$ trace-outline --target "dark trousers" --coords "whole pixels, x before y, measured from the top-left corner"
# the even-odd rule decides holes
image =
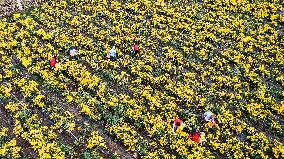
[[[110,60],[113,61],[117,60],[116,59],[116,57],[110,56]]]
[[[131,57],[136,57],[139,51],[138,50],[134,51],[134,49],[131,54]]]

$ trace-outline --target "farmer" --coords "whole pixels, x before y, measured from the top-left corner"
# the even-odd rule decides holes
[[[107,53],[107,58],[110,58],[113,62],[116,58],[117,54],[116,53],[115,46],[113,46],[111,50]]]
[[[185,126],[184,122],[180,119],[178,117],[174,119],[173,125],[172,132],[175,133],[175,131],[179,129],[180,130],[182,130]]]
[[[77,51],[74,47],[70,47],[70,52],[69,53],[71,57],[76,57],[77,55]]]
[[[50,67],[53,69],[55,67],[56,63],[56,57],[53,57],[50,61]]]
[[[198,143],[205,141],[206,141],[205,137],[205,133],[203,132],[199,132],[199,130],[193,129],[191,133],[189,135],[189,139],[190,139],[195,142]]]
[[[132,57],[134,57],[139,53],[140,49],[138,45],[134,44],[133,46],[132,44]]]
[[[207,122],[210,122],[214,124],[215,123],[213,113],[209,111],[208,111],[204,113],[204,117]]]

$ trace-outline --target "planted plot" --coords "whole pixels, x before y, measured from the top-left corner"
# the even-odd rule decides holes
[[[0,26],[0,135],[0,158],[134,158],[284,158],[284,57],[284,27],[283,2],[217,1],[188,2],[170,1],[87,1],[74,0],[70,1],[47,1],[36,7],[1,19]]]

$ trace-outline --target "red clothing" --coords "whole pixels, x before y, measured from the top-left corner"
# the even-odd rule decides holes
[[[200,141],[200,134],[197,132],[193,132],[189,134],[189,138],[193,141],[197,142],[198,144]]]
[[[132,48],[133,51],[138,51],[139,50],[139,46],[137,45],[133,45]]]
[[[54,59],[53,57],[50,61],[50,65],[51,67],[55,67],[56,61],[55,57]]]
[[[181,119],[177,118],[175,119],[174,120],[174,125],[177,126],[178,126],[178,123],[179,125],[183,123],[183,121]]]

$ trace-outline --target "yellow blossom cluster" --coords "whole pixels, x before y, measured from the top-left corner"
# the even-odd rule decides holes
[[[97,158],[111,155],[104,151],[112,151],[105,142],[110,139],[131,155],[143,158],[283,158],[284,102],[283,57],[284,35],[282,27],[284,22],[283,6],[281,1],[218,0],[214,1],[209,0],[189,2],[160,0],[154,3],[148,0],[118,1],[63,0],[46,2],[36,8],[0,20],[0,66],[0,95],[1,105],[15,122],[13,133],[28,142],[40,158],[85,158],[99,154]],[[179,130],[172,134],[172,122],[177,116],[183,119],[188,130],[198,129],[206,134],[206,142],[196,143],[190,140],[187,132]],[[114,62],[106,58],[106,53],[115,45],[118,57]],[[214,113],[215,124],[206,122],[202,114],[208,110]],[[136,57],[131,54],[133,44],[139,44],[140,50]],[[72,45],[78,52],[78,57],[69,57],[69,49]],[[57,61],[55,69],[50,69],[49,60],[56,55]],[[105,134],[101,136],[99,132],[93,129],[93,125],[100,126]],[[12,139],[5,147],[16,147]]]

